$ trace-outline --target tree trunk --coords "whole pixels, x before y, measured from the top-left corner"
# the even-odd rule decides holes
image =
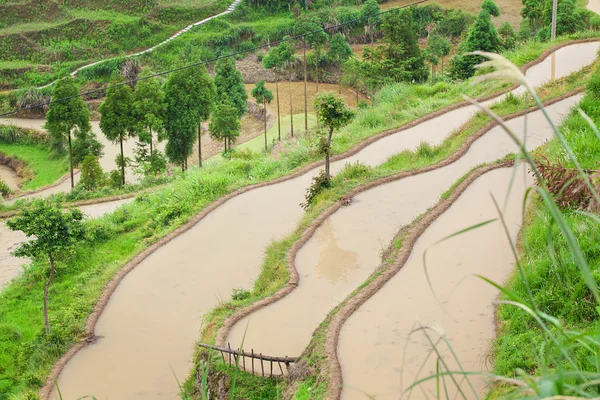
[[[356,95],[356,105],[358,108],[359,96],[358,86],[355,87]]]
[[[120,138],[120,142],[121,160],[121,167],[122,177],[122,181],[123,187],[125,184],[125,168],[124,161],[123,142],[123,138],[120,134],[119,140]]]
[[[276,81],[276,85],[277,105],[277,112],[278,132],[278,140],[281,141],[281,127],[280,108],[279,94],[278,85],[278,81]]]
[[[441,66],[442,76],[444,73],[444,58],[442,55],[441,60]]]
[[[198,127],[198,149],[199,165],[200,169],[202,166],[202,159],[201,140],[201,122]]]
[[[227,150],[227,141],[226,137],[222,138],[224,139],[224,151],[226,154]]]
[[[290,116],[291,132],[291,137],[294,137],[293,118],[292,89],[292,70],[290,67],[289,79],[289,83],[290,103]]]
[[[268,149],[267,138],[267,117],[266,102],[263,98],[264,121],[264,139],[265,147],[265,151],[266,153]]]
[[[73,162],[72,148],[71,137],[71,133],[69,130],[68,135],[69,154],[70,162],[70,168],[71,184],[71,188],[74,188],[74,181]]]
[[[152,131],[153,130],[149,129],[150,135],[150,159],[152,163],[153,157],[153,142]]]
[[[303,52],[304,62],[304,92],[305,124],[305,133],[309,132],[308,131],[308,122],[307,101],[307,73],[306,52],[306,41],[304,40]]]
[[[339,83],[338,92],[341,96],[342,92],[342,84],[343,74],[340,68],[340,74]]]
[[[183,160],[182,159],[181,165],[182,173],[185,172],[185,165]]]
[[[315,80],[316,78],[316,92],[318,95],[319,91],[319,75],[318,77],[319,69],[318,70],[319,62],[319,52],[316,48],[315,50],[316,62],[316,75]]]
[[[333,129],[331,126],[330,129],[328,137],[327,148],[325,156],[326,156],[325,161],[325,171],[326,179],[329,180],[330,178],[330,149],[332,138],[333,133]]]
[[[53,257],[51,252],[49,252],[50,270],[50,274],[49,278],[44,287],[44,299],[43,308],[44,318],[45,334],[49,334],[50,330],[49,319],[48,315],[49,295],[49,288],[53,280],[56,271],[55,264]]]
[[[432,76],[432,82],[434,78],[434,67],[433,62],[431,66]]]

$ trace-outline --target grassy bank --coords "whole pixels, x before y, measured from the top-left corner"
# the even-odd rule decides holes
[[[0,293],[0,348],[4,349],[0,356],[0,399],[16,396],[35,398],[54,362],[82,336],[85,322],[106,283],[128,261],[143,250],[180,226],[211,203],[238,188],[289,174],[298,168],[320,158],[317,151],[318,135],[312,133],[284,146],[276,159],[260,153],[253,153],[229,160],[214,161],[201,170],[193,169],[157,192],[144,194],[112,215],[87,223],[91,231],[89,239],[79,247],[69,262],[62,265],[51,289],[50,299],[50,318],[53,329],[50,335],[44,335],[41,312],[43,264],[32,266],[19,278]],[[398,84],[387,87],[374,99],[374,106],[359,110],[356,121],[334,138],[334,153],[346,151],[365,139],[385,129],[394,128],[459,100],[463,92],[472,97],[496,91],[500,85],[438,84],[434,86]],[[358,184],[368,177],[372,179],[411,164],[413,155],[404,154],[394,158],[379,169],[368,169],[344,184],[345,189]],[[446,143],[447,149],[440,148],[438,152],[425,151],[422,155],[430,158],[431,164],[453,149]],[[265,282],[264,293],[286,282],[285,276],[272,277],[272,282]],[[557,93],[578,82],[566,79],[564,87],[554,86]],[[333,201],[326,192],[321,202]]]
[[[31,144],[6,143],[0,142],[0,152],[12,158],[16,158],[21,160],[26,164],[24,176],[26,177],[22,185],[22,190],[32,190],[55,183],[61,177],[68,172],[68,162],[66,157],[56,156],[51,153],[48,149],[41,145]]]
[[[581,266],[575,259],[562,229],[556,224],[549,208],[538,198],[534,198],[528,209],[526,223],[522,231],[521,252],[520,260],[524,274],[516,274],[508,281],[506,288],[524,304],[533,309],[556,318],[556,323],[551,320],[545,321],[548,332],[527,312],[512,305],[500,305],[497,313],[499,324],[498,337],[494,345],[496,363],[494,371],[498,375],[521,378],[532,374],[538,385],[548,384],[549,394],[580,395],[584,397],[598,396],[598,387],[591,383],[583,390],[582,385],[597,378],[600,372],[596,339],[600,327],[598,317],[598,305],[583,277]],[[600,154],[600,139],[579,113],[574,111],[566,119],[560,128],[569,147],[583,169],[598,169],[598,161]],[[575,234],[579,246],[590,268],[594,281],[600,280],[599,218],[574,207],[562,210],[565,221]],[[600,71],[596,71],[587,94],[579,105],[599,126],[600,122]],[[551,162],[561,164],[568,169],[575,167],[558,140],[554,139],[536,153],[547,156]],[[492,392],[492,397],[499,398],[505,395],[507,387],[498,386]]]
[[[350,191],[360,185],[400,172],[411,171],[436,164],[452,155],[468,139],[492,120],[486,114],[478,113],[459,131],[449,137],[440,145],[433,147],[423,143],[414,151],[406,151],[392,157],[385,163],[375,168],[371,168],[358,164],[348,165],[332,179],[333,186],[317,196],[314,203],[291,234],[282,240],[275,242],[267,248],[262,271],[251,290],[242,298],[221,304],[205,317],[205,326],[200,339],[202,343],[214,343],[216,332],[222,326],[225,319],[237,311],[273,294],[286,285],[289,279],[287,260],[288,251],[312,222],[324,211],[336,203]],[[296,398],[323,398],[328,390],[326,377],[321,376],[320,370],[325,359],[324,346],[324,336],[331,314],[322,324],[312,340],[305,360],[311,371],[310,375],[299,387]],[[538,91],[543,100],[555,98],[578,87],[588,80],[595,66],[591,66],[573,75],[544,86]],[[252,391],[257,386],[253,375],[222,366],[219,360],[214,360],[215,371],[236,375],[235,397],[240,399],[247,398],[259,398],[257,393]],[[533,105],[533,99],[508,96],[505,100],[492,106],[493,111],[502,116],[518,112]],[[200,390],[195,379],[196,375],[195,370],[186,384],[187,395],[191,397],[195,396]],[[387,254],[385,262],[389,263],[401,245],[402,236],[396,238]],[[269,379],[264,381],[264,387],[273,387],[278,385],[278,390],[290,390],[280,383]],[[198,361],[206,358],[206,350],[198,350],[195,357]],[[378,271],[356,290],[358,290],[382,272]],[[442,195],[447,197],[462,179]]]

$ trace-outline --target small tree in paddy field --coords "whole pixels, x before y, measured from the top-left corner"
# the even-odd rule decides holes
[[[426,59],[431,63],[432,67],[432,79],[434,74],[434,66],[437,66],[441,59],[442,65],[442,74],[443,72],[443,58],[449,54],[451,50],[451,42],[446,38],[440,35],[434,34],[432,33],[428,38],[427,42],[427,46],[425,51]]]
[[[222,99],[215,109],[212,117],[209,123],[209,131],[212,138],[216,140],[220,139],[224,141],[224,151],[226,152],[231,150],[231,142],[235,142],[235,141],[239,135],[241,125],[237,109],[232,101],[226,95],[221,97]]]
[[[339,129],[349,124],[354,117],[355,114],[345,106],[343,99],[336,95],[331,93],[324,93],[319,95],[315,98],[314,105],[318,120],[329,130],[328,135],[323,147],[323,151],[325,154],[325,176],[326,180],[330,180],[330,157],[331,143],[334,130]]]
[[[30,240],[20,244],[14,252],[14,256],[31,258],[38,263],[48,261],[49,266],[44,287],[44,297],[43,302],[44,324],[46,334],[50,333],[50,327],[48,314],[49,302],[49,290],[57,271],[57,263],[66,260],[77,244],[84,239],[86,230],[82,222],[83,216],[82,212],[76,208],[64,212],[61,208],[45,200],[35,200],[30,207],[23,210],[20,216],[7,221],[7,226],[13,231],[22,230]]]
[[[101,105],[99,109],[101,114],[100,123],[100,128],[106,137],[113,142],[120,144],[120,154],[121,162],[119,163],[121,168],[122,184],[125,185],[125,160],[123,146],[123,141],[135,135],[135,128],[132,105],[133,100],[132,91],[128,85],[121,84],[119,85],[110,87],[107,91],[106,99]]]
[[[150,159],[152,160],[154,152],[153,145],[155,133],[159,142],[164,139],[164,121],[166,118],[166,105],[164,92],[159,81],[152,78],[148,78],[139,81],[133,94],[133,109],[137,132],[140,143],[149,144],[150,150]]]
[[[84,136],[88,134],[91,129],[89,118],[89,111],[80,94],[79,88],[73,79],[69,77],[56,82],[52,98],[55,100],[65,99],[51,104],[46,117],[47,119],[45,126],[53,140],[62,145],[66,139],[68,143],[70,165],[71,187],[74,187],[74,177],[73,170],[74,166],[72,142],[72,134],[78,132],[80,136]]]
[[[296,60],[295,53],[295,46],[287,35],[277,47],[271,48],[267,54],[263,59],[263,65],[266,69],[270,69],[274,68],[280,71],[287,71],[289,75],[290,101],[290,115],[291,135],[293,138],[293,115],[292,92],[292,86],[291,84],[293,69]]]
[[[330,46],[327,52],[327,56],[340,70],[339,87],[338,91],[341,95],[341,93],[343,74],[341,67],[353,54],[353,52],[350,46],[346,40],[343,34],[337,33],[331,38]]]
[[[258,103],[263,105],[264,117],[264,132],[265,148],[266,152],[268,148],[267,137],[267,113],[266,104],[269,103],[273,100],[273,96],[272,92],[265,87],[265,82],[266,81],[262,80],[256,83],[256,87],[252,89],[251,94],[255,99]]]

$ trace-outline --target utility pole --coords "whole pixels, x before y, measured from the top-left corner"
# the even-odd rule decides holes
[[[557,8],[557,4],[558,0],[553,0],[552,19],[551,38],[551,40],[554,40],[556,37]]]

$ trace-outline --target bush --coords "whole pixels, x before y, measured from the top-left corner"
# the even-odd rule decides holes
[[[102,187],[106,185],[106,179],[103,171],[98,161],[98,158],[92,154],[88,154],[84,159],[82,163],[81,170],[81,181],[86,190],[91,191],[95,190]]]
[[[316,197],[324,190],[331,187],[331,180],[327,178],[324,171],[321,171],[318,175],[313,178],[313,182],[307,189],[305,196],[305,202],[299,205],[305,210],[309,210],[312,205]]]
[[[237,301],[244,300],[250,297],[251,294],[248,290],[236,288],[232,290],[232,299]]]
[[[6,197],[12,194],[12,190],[10,188],[2,178],[0,178],[0,194],[2,197]]]
[[[122,175],[120,170],[112,170],[109,174],[109,183],[110,187],[114,189],[118,189],[122,188],[123,184],[122,183]]]

